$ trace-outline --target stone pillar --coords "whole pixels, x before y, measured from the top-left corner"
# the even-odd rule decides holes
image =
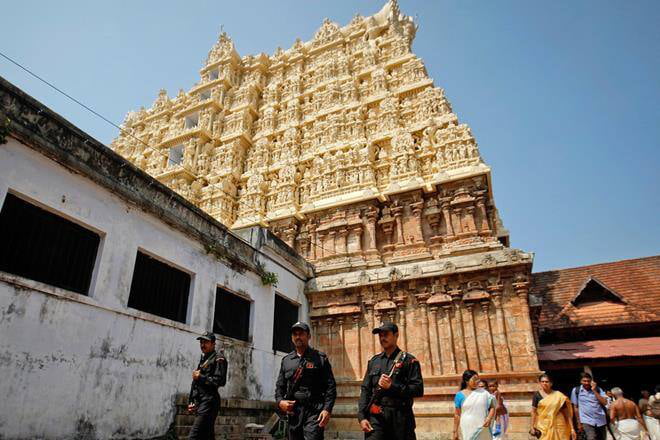
[[[453,373],[458,373],[457,349],[457,342],[453,328],[452,323],[452,317],[451,317],[453,308],[451,304],[441,307],[444,312],[445,322],[444,326],[447,332],[448,338],[448,345],[450,349],[448,352],[450,356],[450,367],[448,372]],[[443,371],[446,371],[443,367]]]
[[[353,323],[355,327],[357,340],[356,342],[357,346],[357,379],[360,379],[362,374],[364,373],[361,337],[361,328],[360,324],[361,316],[360,314],[356,314],[352,316]]]
[[[431,374],[432,376],[434,370],[434,366],[436,363],[433,358],[432,346],[431,339],[431,335],[429,329],[428,308],[426,303],[422,303],[420,307],[422,314],[422,335],[425,341],[425,349],[424,351],[429,354],[425,358],[426,362],[422,366],[423,373],[426,375]]]
[[[376,250],[376,225],[377,217],[378,213],[376,209],[367,211],[367,238],[366,249],[370,251],[372,250]]]
[[[511,351],[509,345],[507,333],[506,322],[503,309],[503,285],[497,280],[491,280],[487,288],[491,295],[491,298],[495,307],[496,329],[498,337],[497,349],[504,354],[504,361],[501,365],[504,370],[508,371],[512,371],[513,367]]]
[[[407,351],[406,328],[406,314],[405,316],[406,309],[405,298],[401,298],[396,301],[399,318],[398,317],[399,337],[399,341],[401,348],[405,351]]]
[[[387,313],[388,320],[393,323],[396,322],[396,317],[397,313],[396,310],[389,310]]]
[[[518,297],[522,310],[522,320],[525,334],[526,348],[527,353],[530,355],[536,356],[536,349],[533,337],[533,330],[530,316],[528,303],[529,283],[526,275],[522,274],[517,274],[513,283],[513,287],[517,297]],[[538,370],[538,365],[534,367]]]
[[[430,370],[431,375],[442,375],[441,345],[439,336],[437,314],[438,310],[438,306],[428,306],[424,304],[423,310],[427,327],[431,329],[428,339],[428,348],[430,356]],[[429,312],[431,316],[430,323],[428,317]]]
[[[336,242],[336,231],[332,230],[327,232],[327,237],[328,237],[326,241],[326,252],[330,255],[336,255],[337,253]]]
[[[296,230],[295,227],[288,227],[284,232],[284,241],[292,248],[294,248],[294,243],[296,234]]]
[[[466,223],[469,232],[476,232],[476,229],[477,230],[475,221],[474,214],[475,209],[474,206],[469,206],[464,209]]]
[[[317,238],[316,227],[314,224],[310,224],[309,228],[310,240],[310,259],[312,260],[316,260],[317,258]]]
[[[340,316],[337,320],[338,330],[339,340],[340,338],[339,344],[335,344],[339,347],[340,353],[339,360],[339,364],[337,367],[338,377],[348,377],[346,369],[346,349],[347,351],[345,335],[344,320],[343,316]]]
[[[326,325],[328,333],[327,342],[328,340],[328,346],[326,350],[325,351],[328,356],[331,360],[336,358],[334,354],[334,348],[335,344],[333,344],[333,318],[329,317],[325,319],[326,321]]]
[[[455,319],[456,323],[455,327],[455,341],[458,345],[457,366],[458,370],[462,370],[470,368],[469,358],[467,354],[467,349],[464,335],[465,333],[461,307],[459,301],[454,300],[453,302]]]
[[[394,216],[395,224],[396,232],[395,230],[396,238],[396,244],[401,245],[405,244],[404,234],[403,231],[402,212],[403,208],[398,206],[391,209]]]
[[[317,257],[321,259],[327,256],[328,255],[328,251],[326,249],[326,233],[324,232],[319,232],[321,233],[317,233],[317,235],[319,243],[319,253],[317,253]]]
[[[423,201],[421,201],[410,204],[413,216],[415,223],[415,241],[424,241],[422,225],[422,217],[423,205],[424,205]]]
[[[318,335],[318,320],[316,319],[311,319],[312,333],[312,341],[310,341],[312,345],[321,347],[320,346],[320,339]]]
[[[469,332],[470,338],[473,342],[472,347],[466,347],[467,351],[467,358],[470,359],[469,353],[474,352],[474,356],[476,363],[476,371],[482,371],[481,353],[480,352],[476,329],[474,316],[473,309],[474,303],[464,303],[466,313],[464,315],[464,323],[465,327],[469,328]],[[467,342],[467,330],[464,337]],[[473,362],[468,362],[471,364]],[[466,344],[466,346],[470,344]]]
[[[449,210],[449,204],[448,200],[442,200],[442,212],[444,221],[445,221],[447,237],[450,238],[454,236],[454,230],[452,222],[452,217]]]
[[[455,235],[459,235],[463,230],[462,226],[461,211],[460,209],[452,209],[451,211],[451,215],[452,227]]]
[[[347,252],[353,254],[358,253],[362,251],[362,229],[363,231],[362,225],[355,225],[350,227],[347,245]]]
[[[347,238],[348,232],[347,228],[342,228],[337,231],[336,246],[335,253],[343,255],[347,254]]]
[[[373,347],[372,354],[375,354],[380,351],[380,343],[378,337],[378,335],[372,335],[372,343]],[[382,320],[383,316],[381,312],[375,310],[374,315],[374,320],[372,325],[372,329],[377,327],[380,323]]]
[[[479,214],[481,220],[479,230],[480,228],[480,233],[486,234],[490,234],[491,230],[489,225],[488,216],[485,204],[485,199],[483,195],[478,198],[476,203]]]
[[[369,332],[368,334],[371,335],[371,329],[375,328],[375,313],[373,301],[369,300],[364,302],[365,310],[365,319]],[[365,358],[369,358],[375,354],[374,338],[370,336],[369,338],[370,340],[369,346],[366,348],[371,351]]]
[[[479,302],[480,304],[486,324],[487,324],[488,339],[489,345],[488,343],[489,350],[493,360],[493,364],[495,371],[499,371],[498,361],[496,355],[495,346],[492,329],[490,322],[489,308],[490,304],[487,300]]]

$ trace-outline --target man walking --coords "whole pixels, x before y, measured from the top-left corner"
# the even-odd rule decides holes
[[[325,354],[309,346],[311,334],[309,326],[302,322],[297,322],[291,328],[291,334],[295,349],[282,359],[281,367],[276,384],[275,395],[276,403],[281,411],[289,415],[288,436],[289,440],[322,440],[324,436],[324,429],[329,421],[336,397],[336,384],[330,363]]]
[[[571,399],[577,418],[578,431],[585,433],[587,440],[606,440],[607,419],[605,409],[608,402],[605,392],[597,386],[592,377],[589,373],[583,372],[581,375],[581,384],[573,389],[571,393]]]
[[[616,387],[611,390],[615,400],[610,407],[610,418],[615,427],[618,434],[616,440],[640,440],[641,436],[642,430],[647,431],[644,421],[636,404],[632,401],[624,398],[622,388]]]
[[[189,413],[196,415],[189,436],[189,440],[215,440],[214,430],[215,420],[219,411],[220,397],[217,388],[226,384],[227,362],[223,355],[217,353],[215,349],[216,337],[212,332],[208,332],[198,338],[202,355],[197,368],[192,373],[192,381],[188,409]]]
[[[424,390],[420,366],[418,360],[411,354],[401,351],[397,344],[399,334],[397,325],[388,321],[375,329],[371,332],[378,335],[383,352],[373,357],[368,363],[367,369],[361,387],[361,393],[358,406],[358,420],[367,440],[415,440],[415,421],[412,408],[414,398],[423,396]]]

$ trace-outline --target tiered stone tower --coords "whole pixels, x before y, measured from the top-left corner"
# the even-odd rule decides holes
[[[512,437],[526,437],[530,395],[538,368],[528,304],[528,289],[532,255],[508,247],[508,234],[500,222],[493,198],[489,167],[484,164],[469,127],[458,120],[444,94],[428,76],[422,61],[410,51],[417,25],[401,13],[395,0],[371,17],[357,16],[343,28],[327,19],[310,42],[297,41],[287,50],[278,49],[273,55],[240,56],[224,32],[209,53],[198,84],[171,100],[163,90],[151,109],[130,113],[112,148],[228,226],[235,228],[264,224],[316,266],[318,277],[310,283],[308,295],[316,346],[329,354],[340,383],[339,399],[331,430],[348,439],[357,428],[355,405],[366,362],[380,347],[369,330],[383,319],[395,320],[401,329],[401,345],[420,359],[425,377],[426,397],[415,404],[419,439],[451,431],[452,400],[461,371],[470,367],[500,381],[512,415]]]

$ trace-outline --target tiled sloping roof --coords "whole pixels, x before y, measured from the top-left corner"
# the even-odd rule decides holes
[[[655,256],[538,273],[532,275],[533,282],[530,293],[537,298],[543,298],[539,320],[539,328],[544,329],[555,329],[569,327],[578,327],[648,322],[660,321],[660,256]],[[625,302],[606,301],[585,303],[575,307],[571,302],[592,276],[606,287],[616,292]]]
[[[645,338],[636,338],[605,340],[586,341],[546,345],[539,348],[538,357],[540,361],[556,361],[613,358],[618,357],[631,357],[660,356],[660,337],[649,337]]]

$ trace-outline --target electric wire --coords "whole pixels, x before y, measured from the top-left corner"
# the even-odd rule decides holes
[[[191,170],[178,163],[173,161],[170,157],[158,149],[149,145],[144,141],[102,115],[90,107],[24,66],[0,51],[1,56],[27,73],[88,111],[120,131],[120,133],[126,134],[140,143],[149,149],[166,158],[168,162],[180,166],[182,170],[186,171],[196,179],[200,177]],[[244,242],[254,250],[272,261],[302,281],[306,281],[278,261],[254,246],[242,237],[228,229],[228,232],[233,236]],[[234,200],[233,196],[212,182],[208,182],[208,186],[218,190]],[[310,240],[310,243],[318,248],[328,252],[328,250]],[[266,221],[270,222],[274,220],[263,216]],[[238,197],[235,201],[239,204],[242,202]]]

